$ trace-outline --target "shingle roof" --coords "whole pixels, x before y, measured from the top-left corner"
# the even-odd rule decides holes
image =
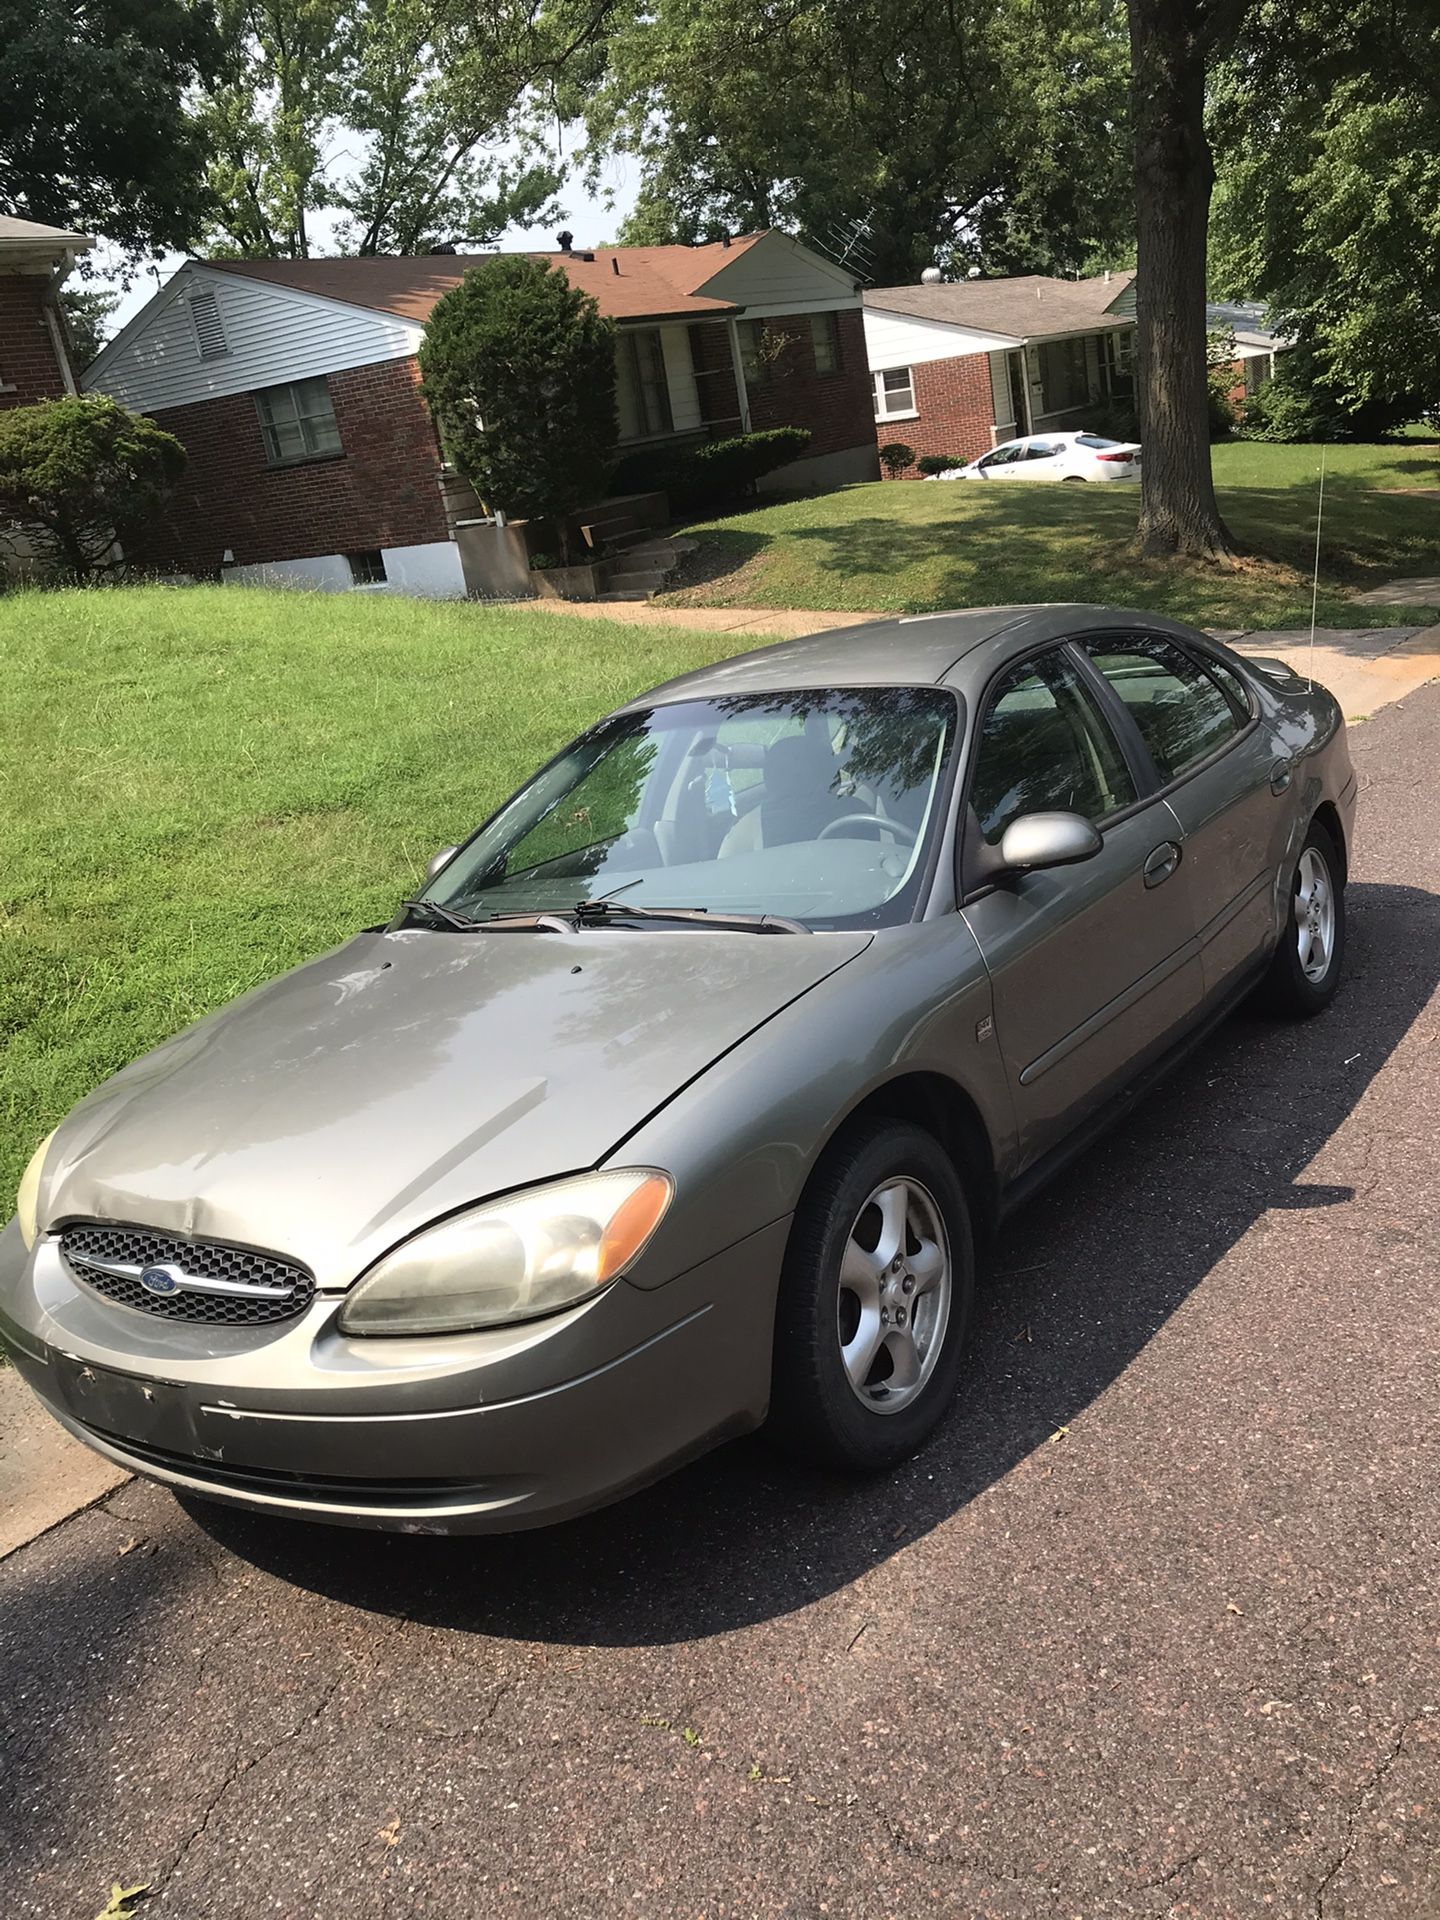
[[[1104,309],[1124,289],[1124,275],[1073,281],[1031,275],[1000,279],[982,279],[869,289],[863,294],[865,307],[1029,340],[1132,326],[1132,318],[1109,314]]]
[[[602,312],[618,320],[696,316],[737,311],[733,303],[694,292],[763,235],[755,234],[699,246],[597,247],[590,259],[577,252],[530,255],[563,269],[571,284],[594,296]],[[466,271],[491,254],[284,260],[209,261],[206,265],[238,276],[269,282],[356,305],[378,309],[423,323],[439,299],[459,282]]]

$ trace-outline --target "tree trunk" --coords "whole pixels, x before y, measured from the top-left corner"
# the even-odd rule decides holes
[[[1201,25],[1206,0],[1128,0],[1132,58],[1131,103],[1134,140],[1137,225],[1137,385],[1143,450],[1139,544],[1143,555],[1231,558],[1239,550],[1219,514],[1211,470],[1207,390],[1205,307],[1208,215],[1214,173],[1204,122],[1207,37]]]

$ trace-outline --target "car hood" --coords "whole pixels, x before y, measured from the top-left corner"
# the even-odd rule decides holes
[[[381,1253],[426,1222],[486,1196],[592,1166],[722,1054],[866,948],[869,933],[783,934],[617,927],[577,932],[371,932],[232,1003],[124,1069],[73,1111],[48,1154],[39,1202],[44,1222],[96,1217],[255,1246],[303,1260],[322,1287],[347,1285]]]

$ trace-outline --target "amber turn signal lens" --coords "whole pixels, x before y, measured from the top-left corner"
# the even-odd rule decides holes
[[[598,1254],[596,1284],[604,1284],[630,1264],[643,1249],[666,1211],[673,1192],[672,1181],[655,1173],[649,1177],[621,1204],[604,1229]]]

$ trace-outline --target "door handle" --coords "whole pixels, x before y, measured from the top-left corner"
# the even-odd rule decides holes
[[[1168,841],[1154,848],[1144,863],[1143,875],[1145,888],[1153,888],[1161,884],[1175,872],[1181,860],[1181,847],[1176,843]]]
[[[1292,782],[1293,772],[1290,762],[1280,759],[1273,765],[1270,775],[1270,785],[1272,793],[1278,796],[1286,792]]]

